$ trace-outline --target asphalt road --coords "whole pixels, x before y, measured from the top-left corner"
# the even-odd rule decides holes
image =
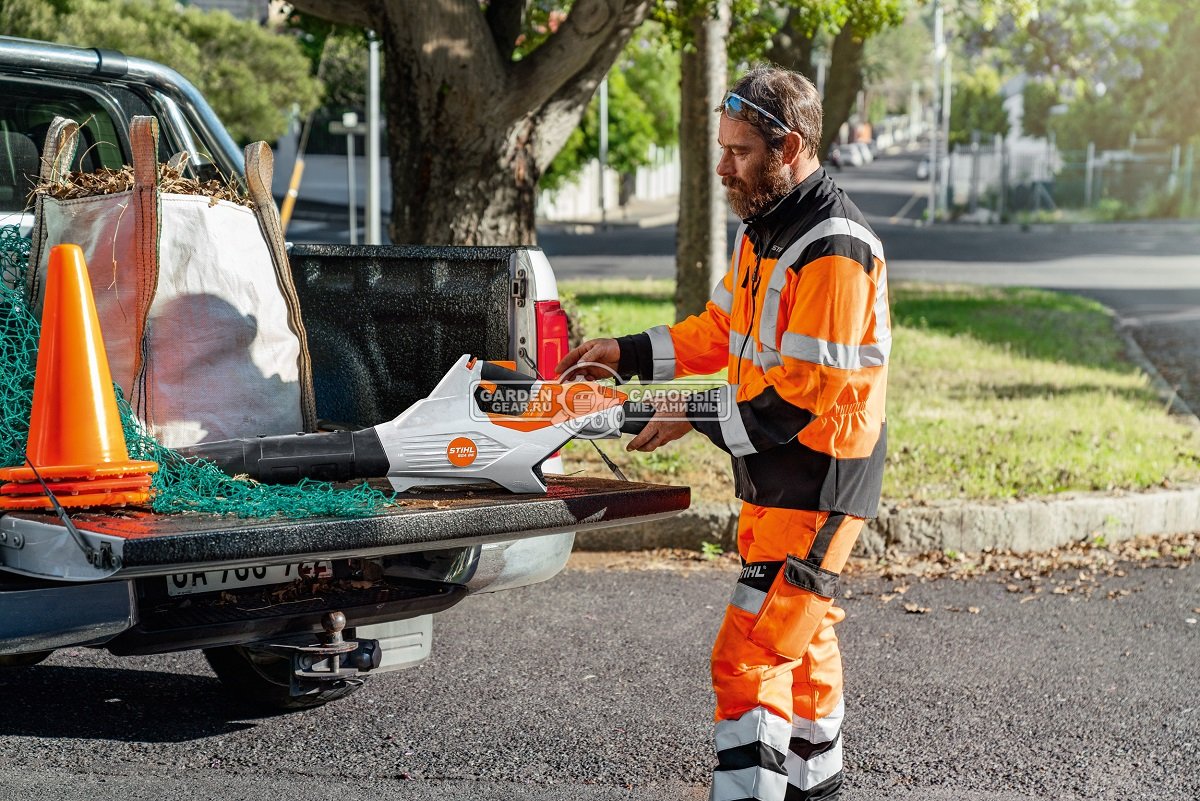
[[[0,797],[60,799],[261,799],[274,797],[469,801],[702,801],[711,762],[707,653],[736,574],[727,567],[683,571],[571,570],[542,585],[469,600],[438,619],[434,657],[411,671],[378,676],[354,696],[314,712],[256,718],[225,699],[217,681],[195,654],[122,659],[83,649],[64,650],[39,667],[0,673]],[[1092,596],[1008,593],[1006,576],[912,584],[901,600],[880,600],[897,583],[860,575],[849,579],[848,618],[840,628],[847,666],[848,801],[1079,799],[1193,801],[1200,796],[1200,624],[1200,565],[1183,569],[1130,568],[1126,576],[1106,578]],[[909,615],[900,601],[915,602],[931,611]]]

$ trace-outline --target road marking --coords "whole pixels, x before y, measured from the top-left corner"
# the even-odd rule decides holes
[[[889,219],[890,223],[895,224],[899,223],[918,200],[923,199],[926,195],[919,193],[914,193],[899,211]]]

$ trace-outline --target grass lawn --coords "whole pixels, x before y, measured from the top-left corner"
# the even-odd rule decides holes
[[[1104,307],[1084,298],[1045,291],[899,283],[891,287],[894,336],[888,394],[889,450],[883,497],[890,503],[953,498],[996,499],[1044,496],[1070,491],[1136,490],[1200,480],[1200,434],[1169,415],[1145,375],[1123,358],[1123,346]],[[560,286],[578,332],[585,338],[634,332],[673,320],[672,281],[563,281]],[[694,433],[652,454],[628,454],[615,440],[598,443],[632,479],[692,485],[695,504],[732,498],[728,456]],[[574,440],[565,451],[567,470],[609,475],[590,443]]]

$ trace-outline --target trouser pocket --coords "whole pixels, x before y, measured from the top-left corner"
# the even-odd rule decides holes
[[[781,569],[775,577],[749,633],[751,641],[788,659],[802,658],[837,593],[839,575],[789,554]]]

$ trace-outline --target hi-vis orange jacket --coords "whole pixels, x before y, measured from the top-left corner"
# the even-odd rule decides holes
[[[771,208],[743,223],[736,238],[730,270],[716,286],[704,312],[670,327],[660,326],[636,335],[619,338],[621,357],[618,371],[626,378],[636,374],[644,381],[664,381],[688,375],[707,375],[727,367],[729,384],[695,395],[687,413],[695,428],[732,455],[737,498],[761,506],[837,512],[859,517],[876,516],[886,447],[885,394],[891,334],[883,248],[861,213],[821,168]]]

